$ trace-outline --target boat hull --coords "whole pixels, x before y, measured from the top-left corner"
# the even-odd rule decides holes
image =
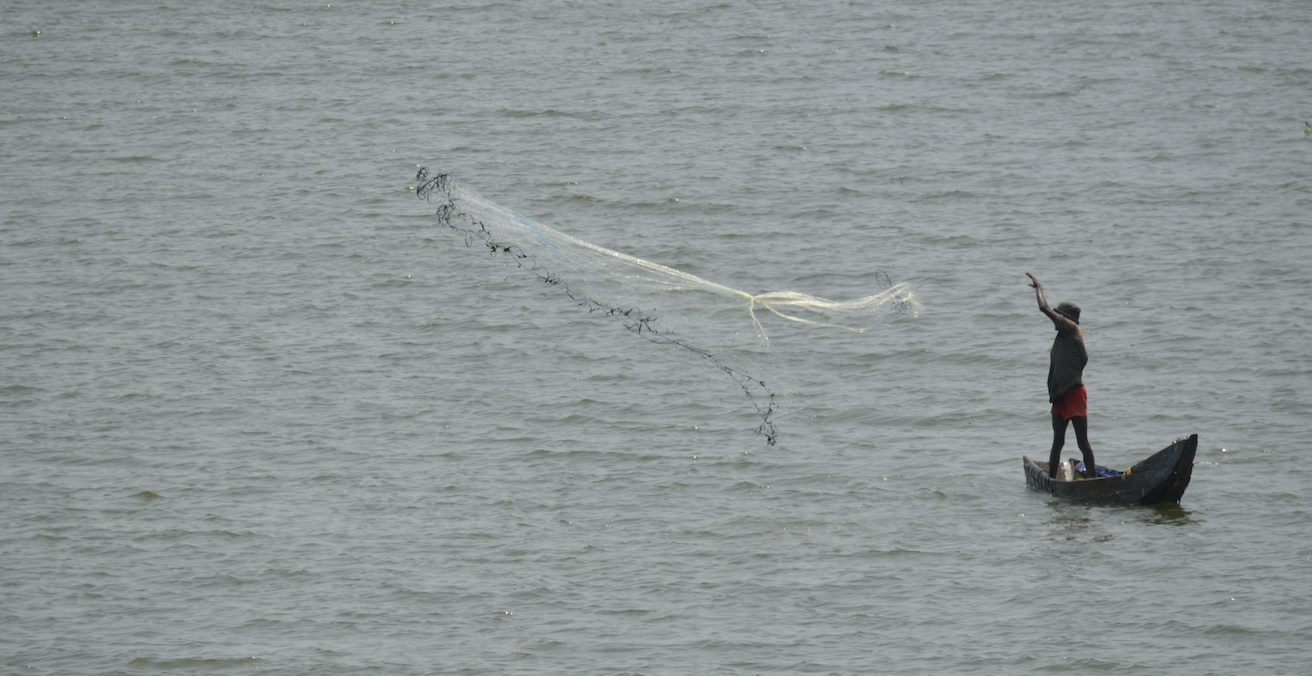
[[[1023,464],[1028,486],[1061,498],[1104,504],[1127,505],[1135,504],[1146,505],[1179,502],[1189,483],[1198,441],[1196,434],[1179,440],[1132,467],[1124,475],[1072,481],[1059,481],[1048,476],[1048,463],[1023,457]]]

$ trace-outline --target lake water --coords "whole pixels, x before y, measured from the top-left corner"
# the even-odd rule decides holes
[[[0,16],[0,672],[18,674],[1054,674],[1303,674],[1312,662],[1312,546],[1306,453],[1312,409],[1312,134],[1312,17],[1305,2],[734,2],[294,3],[6,2]],[[882,274],[918,285],[922,314],[891,317],[863,335],[765,320],[771,349],[759,372],[781,395],[777,445],[766,445],[752,401],[724,373],[681,348],[651,344],[501,259],[467,247],[411,191],[417,164],[451,174],[486,197],[579,238],[751,292],[790,289],[845,300],[877,291]],[[1178,508],[1111,508],[1057,502],[1024,486],[1021,455],[1045,457],[1051,436],[1045,385],[1052,326],[1037,310],[1025,271],[1042,280],[1050,299],[1083,306],[1092,441],[1100,463],[1121,468],[1189,433],[1201,435],[1192,484]]]

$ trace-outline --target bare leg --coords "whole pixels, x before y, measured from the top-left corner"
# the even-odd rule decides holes
[[[1093,478],[1095,465],[1093,451],[1087,437],[1087,417],[1077,416],[1070,419],[1076,435],[1078,445],[1083,455],[1085,468],[1085,474],[1087,478]]]
[[[1058,475],[1057,469],[1059,464],[1061,451],[1064,445],[1064,441],[1067,425],[1067,420],[1063,419],[1060,414],[1052,414],[1054,437],[1049,460],[1049,474],[1051,478],[1056,479]]]

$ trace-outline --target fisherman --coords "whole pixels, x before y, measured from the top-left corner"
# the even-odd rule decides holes
[[[1039,282],[1027,271],[1031,287],[1035,289],[1040,311],[1051,319],[1058,331],[1050,352],[1050,365],[1048,381],[1054,436],[1049,459],[1049,473],[1055,480],[1068,424],[1074,427],[1078,446],[1084,457],[1085,478],[1093,478],[1095,465],[1093,451],[1087,437],[1087,393],[1082,381],[1082,372],[1088,359],[1079,323],[1080,308],[1072,303],[1062,302],[1054,310],[1048,306]]]

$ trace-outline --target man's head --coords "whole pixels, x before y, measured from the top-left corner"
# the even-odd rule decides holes
[[[1069,319],[1078,325],[1081,311],[1077,305],[1067,302],[1061,302],[1054,310],[1058,313]]]

